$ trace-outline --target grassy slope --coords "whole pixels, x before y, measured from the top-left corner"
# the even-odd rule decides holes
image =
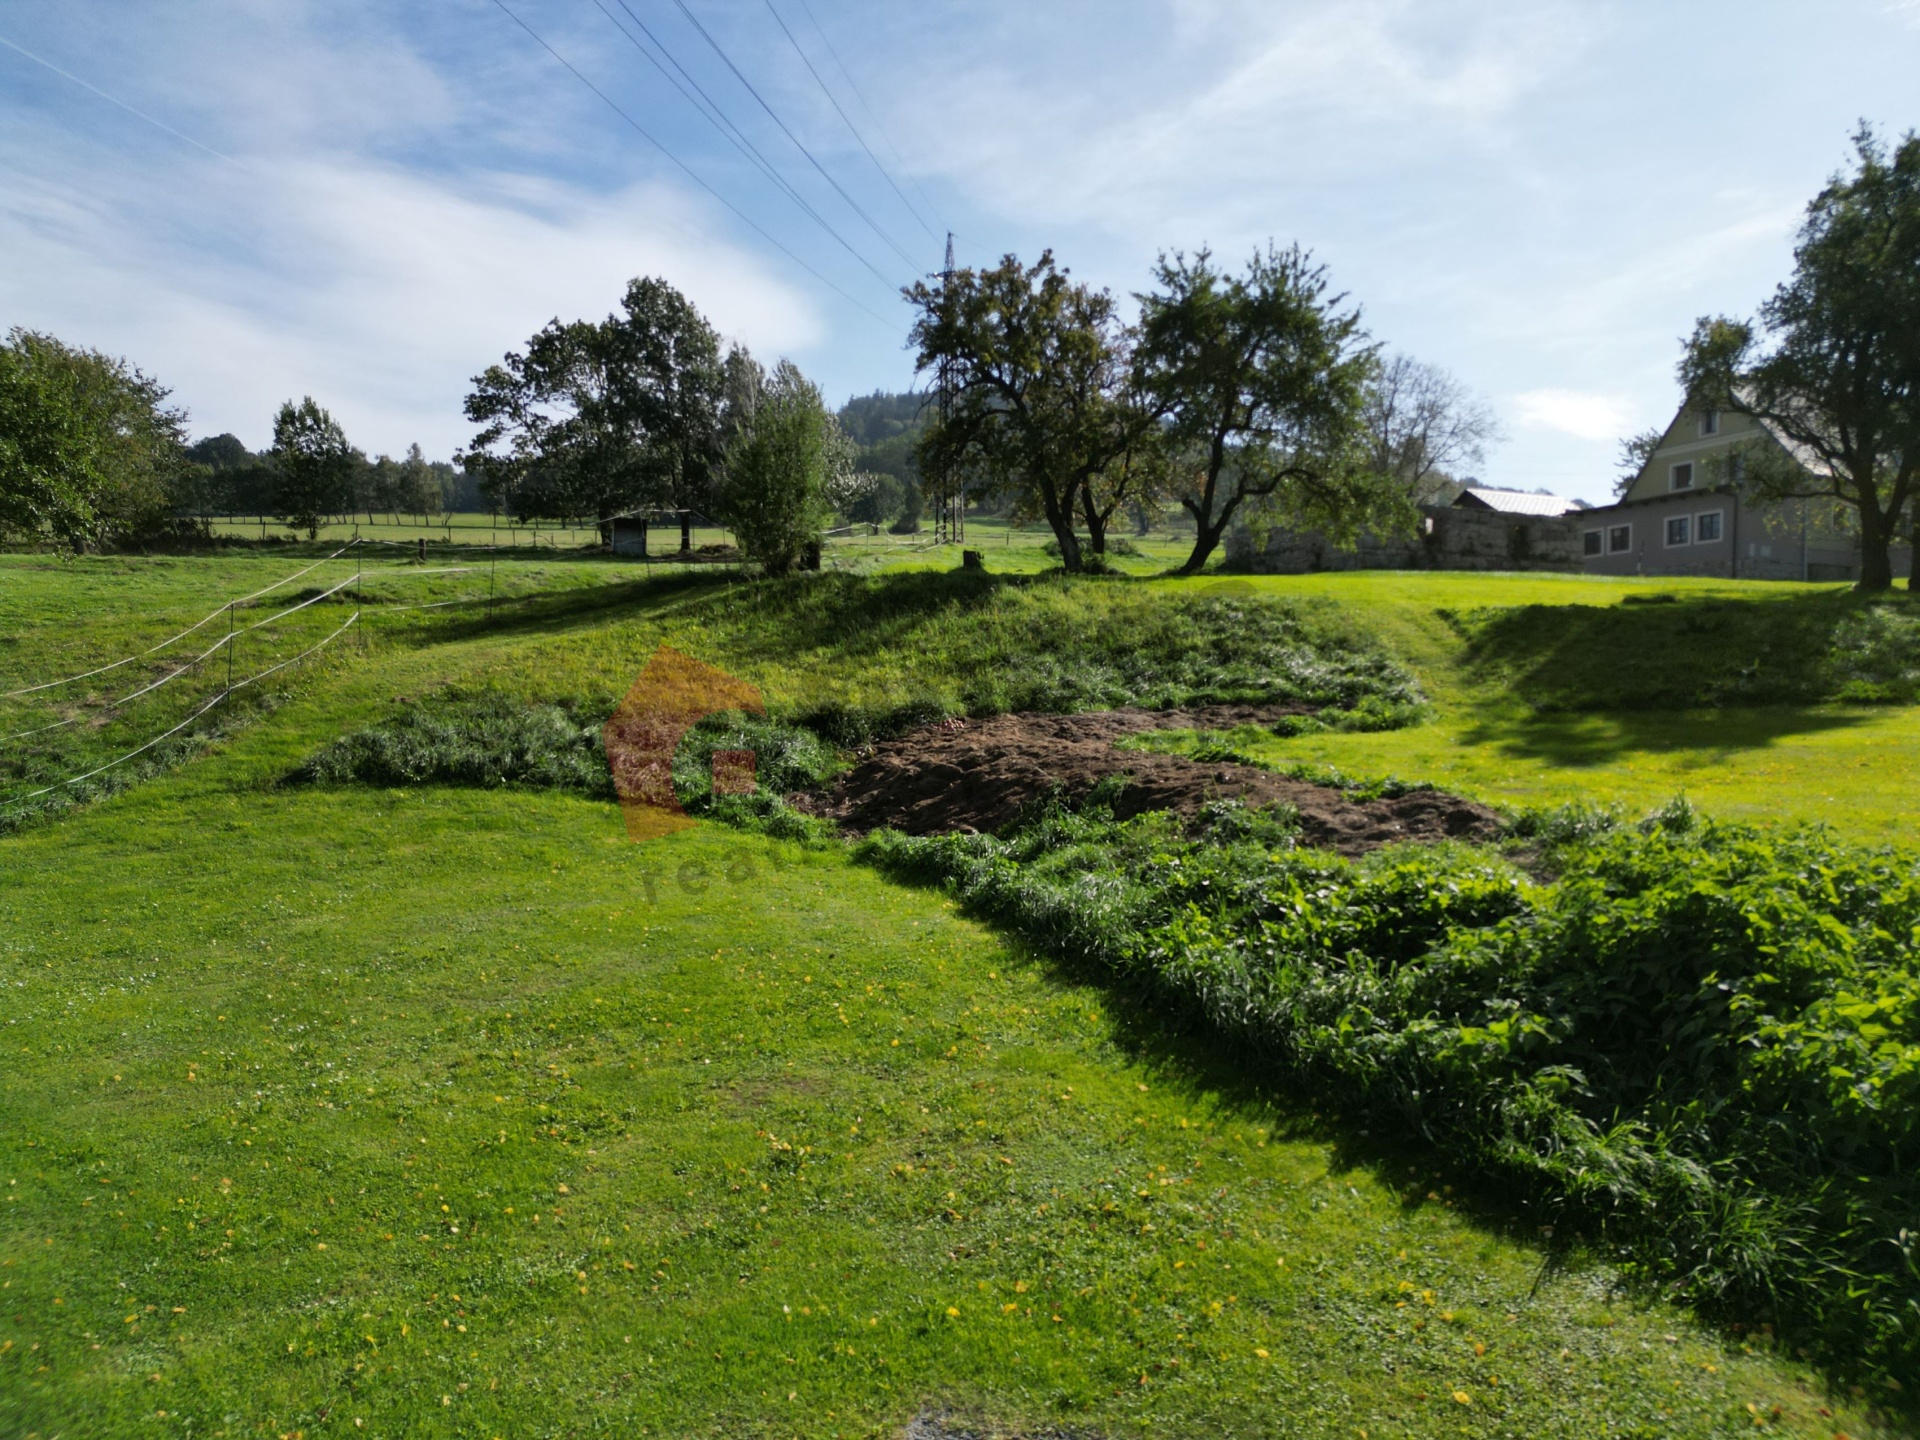
[[[588,614],[422,648],[395,646],[311,677],[304,695],[206,761],[68,820],[0,841],[0,979],[11,998],[0,1035],[7,1196],[0,1231],[0,1430],[272,1435],[365,1417],[367,1434],[539,1434],[571,1429],[870,1434],[941,1398],[1005,1418],[1260,1433],[1732,1433],[1774,1410],[1789,1433],[1831,1434],[1802,1375],[1673,1315],[1610,1301],[1597,1274],[1538,1277],[1540,1256],[1447,1208],[1439,1180],[1314,1139],[1297,1114],[1100,991],[1021,959],[930,897],[893,888],[834,854],[800,856],[709,827],[636,849],[610,806],[523,792],[287,792],[261,788],[314,745],[432,683],[576,645],[642,657],[683,601],[670,593],[611,632]]]
[[[1531,709],[1526,678],[1475,673],[1459,635],[1435,612],[1495,605],[1615,605],[1623,595],[1664,591],[1785,603],[1832,588],[1703,581],[1620,581],[1554,576],[1494,576],[1378,572],[1365,574],[1254,578],[1244,582],[1262,593],[1333,596],[1364,613],[1398,655],[1415,669],[1436,705],[1435,723],[1396,733],[1310,735],[1251,747],[1264,759],[1331,764],[1355,774],[1398,774],[1497,803],[1530,807],[1583,799],[1614,803],[1639,814],[1683,792],[1711,815],[1750,821],[1821,820],[1860,840],[1908,840],[1912,817],[1905,777],[1920,772],[1920,708],[1908,706],[1792,705],[1685,712],[1653,710],[1540,714]],[[1652,606],[1637,615],[1663,618]]]

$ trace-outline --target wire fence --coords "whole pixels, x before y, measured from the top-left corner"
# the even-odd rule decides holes
[[[261,587],[232,598],[161,640],[87,669],[0,692],[0,701],[56,706],[67,711],[0,735],[0,776],[28,786],[0,796],[0,822],[17,820],[54,792],[74,789],[124,766],[186,732],[233,697],[317,655],[375,614],[483,606],[550,593],[547,589],[501,597],[494,566],[467,564],[432,566],[390,562],[368,565],[365,540],[345,545]],[[165,693],[185,677],[212,672],[224,654],[226,670],[211,692],[188,697],[184,715],[171,706],[148,723],[165,727],[134,744],[135,730],[109,758],[99,759],[101,750],[120,738],[130,709]],[[352,565],[349,574],[326,577],[305,593],[258,619],[244,617],[265,598],[311,576],[330,562]],[[57,696],[144,662],[163,668],[121,693],[99,694],[90,689],[61,700]],[[469,593],[397,604],[388,601],[395,583],[463,586]],[[316,639],[305,618],[344,600],[353,607],[345,620]],[[254,647],[268,639],[264,665],[236,678],[235,653],[246,640]],[[182,656],[177,647],[226,615],[226,633]],[[75,736],[49,751],[44,744],[63,730]],[[8,753],[23,741],[34,747],[19,754]],[[462,585],[485,575],[486,585]]]

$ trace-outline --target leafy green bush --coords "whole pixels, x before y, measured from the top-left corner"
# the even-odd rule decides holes
[[[566,707],[530,703],[492,693],[476,696],[448,696],[405,708],[394,719],[348,734],[311,756],[291,777],[297,782],[331,784],[503,786],[514,785],[563,789],[609,798],[614,790],[603,746],[601,721],[580,722]],[[784,838],[811,838],[818,826],[784,806],[778,797],[825,783],[839,766],[834,754],[813,732],[733,711],[708,717],[693,728],[676,749],[673,764],[675,793],[690,813],[707,814]],[[713,752],[745,750],[754,752],[756,791],[746,795],[713,795]]]
[[[701,810],[717,800],[712,793],[713,754],[717,751],[752,751],[756,789],[774,797],[823,785],[840,767],[832,751],[811,731],[737,711],[707,717],[692,729],[675,751],[673,766],[675,793],[690,810]]]
[[[1882,1380],[1920,1372],[1920,1076],[1920,875],[1911,856],[1845,847],[1818,830],[1771,837],[1705,822],[1677,805],[1630,829],[1572,813],[1536,820],[1535,833],[1558,837],[1562,880],[1542,889],[1484,853],[1452,846],[1382,852],[1359,863],[1291,848],[1282,827],[1224,824],[1191,838],[1163,815],[1116,823],[1099,810],[1043,816],[1007,838],[870,836],[859,852],[888,874],[949,889],[971,909],[1065,959],[1096,966],[1175,1000],[1324,1101],[1431,1143],[1505,1194],[1526,1196],[1609,1250],[1632,1271],[1729,1316],[1786,1327],[1837,1372]]]
[[[527,704],[507,697],[490,695],[409,706],[392,720],[351,733],[321,749],[293,773],[294,781],[327,784],[363,783],[390,787],[435,783],[490,788],[511,785],[551,787],[609,796],[614,793],[598,724],[585,724],[558,705]]]

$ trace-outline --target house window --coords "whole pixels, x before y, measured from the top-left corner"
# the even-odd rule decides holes
[[[1595,529],[1583,531],[1583,552],[1586,557],[1593,557],[1600,556],[1603,552],[1603,531]]]
[[[1673,465],[1670,472],[1670,490],[1681,491],[1692,489],[1694,482],[1694,467],[1692,462],[1681,462]]]
[[[1716,511],[1698,513],[1694,518],[1694,542],[1698,544],[1715,543],[1723,538],[1723,511]]]
[[[1631,550],[1632,542],[1632,528],[1630,524],[1611,526],[1607,532],[1608,540],[1607,547],[1610,554],[1624,553]]]
[[[1691,516],[1681,515],[1668,518],[1665,527],[1665,542],[1668,547],[1687,546],[1690,542]]]
[[[1703,436],[1717,434],[1720,428],[1720,412],[1716,409],[1709,409],[1703,412],[1700,422],[1700,432]]]

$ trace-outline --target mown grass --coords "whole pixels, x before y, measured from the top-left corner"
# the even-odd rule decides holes
[[[1541,1274],[1543,1256],[1450,1209],[1444,1176],[1314,1139],[1312,1121],[1153,1017],[1010,951],[935,899],[897,891],[843,860],[707,829],[635,848],[610,805],[499,791],[191,793],[175,779],[6,845],[5,1203],[0,1414],[8,1433],[278,1434],[365,1421],[364,1434],[881,1434],[928,1405],[1030,1426],[1064,1421],[1116,1432],[1433,1434],[1747,1433],[1757,1412],[1790,1433],[1866,1432],[1791,1366],[1610,1292],[1604,1270]]]
[[[371,548],[343,555],[323,544],[282,552],[194,558],[0,556],[0,832],[114,793],[189,760],[209,743],[271,714],[298,688],[301,672],[363,661],[370,647],[430,643],[481,622],[524,626],[573,595],[593,596],[644,573],[633,566],[490,561],[462,554],[436,557],[423,566]],[[19,695],[5,693],[72,676],[85,678]],[[180,733],[137,755],[149,741],[183,724]],[[171,645],[163,643],[203,621],[208,622]]]
[[[1704,1330],[1673,1309],[1632,1303],[1575,1253],[1561,1269],[1506,1217],[1466,1215],[1428,1159],[1334,1131],[1161,1014],[1013,950],[933,897],[893,888],[832,850],[787,847],[709,826],[635,848],[606,801],[517,789],[286,787],[284,778],[330,739],[392,716],[399,698],[520,688],[573,695],[665,642],[692,643],[791,703],[821,694],[872,704],[925,661],[880,644],[862,673],[834,646],[762,661],[709,582],[654,583],[375,640],[353,663],[307,673],[277,712],[193,764],[81,813],[0,840],[0,1054],[7,1199],[0,1214],[0,1430],[26,1434],[881,1434],[928,1405],[1014,1424],[1125,1433],[1595,1434],[1872,1433],[1869,1421],[1751,1333]]]
[[[1905,778],[1920,771],[1920,707],[1903,703],[1850,703],[1834,698],[1862,676],[1813,642],[1857,619],[1906,632],[1913,623],[1912,603],[1899,596],[1884,606],[1866,607],[1833,587],[1699,581],[1612,580],[1547,575],[1483,576],[1378,572],[1337,576],[1249,577],[1248,594],[1342,598],[1416,675],[1432,706],[1431,724],[1388,732],[1312,734],[1241,746],[1270,763],[1330,766],[1346,773],[1421,781],[1517,810],[1595,801],[1638,815],[1682,793],[1711,815],[1758,824],[1822,822],[1865,842],[1910,839],[1913,825]],[[1757,654],[1722,645],[1731,631],[1735,639],[1773,643],[1780,684],[1710,707],[1697,702],[1735,681]],[[1677,595],[1681,603],[1621,605],[1627,597]],[[1608,643],[1602,652],[1572,644],[1568,637],[1597,634]],[[1677,645],[1674,634],[1695,623],[1715,627]],[[1870,682],[1885,684],[1885,670],[1877,661]]]

